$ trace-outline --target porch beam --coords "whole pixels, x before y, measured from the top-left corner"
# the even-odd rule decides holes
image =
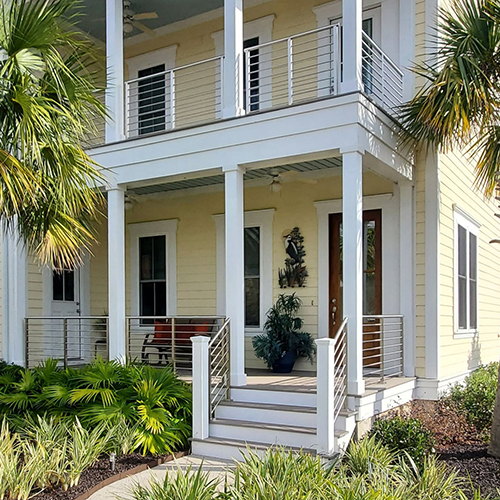
[[[121,141],[125,138],[124,127],[124,109],[125,105],[124,96],[124,60],[123,37],[123,0],[106,0],[106,88],[105,101],[110,117],[106,120],[105,135],[106,143]]]
[[[343,79],[341,89],[343,93],[353,92],[362,90],[362,0],[343,0],[342,4],[343,42],[342,46],[343,56]]]
[[[226,314],[230,321],[230,377],[232,386],[241,386],[246,385],[245,365],[245,324],[244,267],[244,169],[237,165],[223,167],[225,178],[225,246]]]
[[[108,297],[109,319],[109,358],[124,362],[127,354],[125,316],[126,312],[125,301],[125,205],[125,190],[118,185],[107,190],[108,200]]]
[[[355,150],[343,153],[343,267],[343,304],[344,316],[348,318],[347,359],[347,369],[348,391],[349,395],[363,395],[365,386],[363,376],[363,263],[362,259],[363,251],[363,153]]]
[[[224,0],[224,58],[222,86],[223,98],[223,118],[229,118],[244,115],[243,100],[243,67],[244,63],[243,40],[243,0]]]

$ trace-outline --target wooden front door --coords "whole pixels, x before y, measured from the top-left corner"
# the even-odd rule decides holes
[[[382,315],[382,242],[381,209],[363,212],[363,315]],[[343,245],[342,214],[331,214],[329,224],[330,257],[329,262],[329,283],[330,324],[329,332],[331,338],[335,335],[343,320],[343,272],[342,251]],[[363,366],[376,366],[380,364],[380,324],[375,320],[364,325],[363,344]]]

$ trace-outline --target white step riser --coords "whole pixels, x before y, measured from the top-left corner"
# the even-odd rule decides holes
[[[192,444],[192,454],[208,458],[213,458],[227,460],[232,460],[243,461],[242,453],[247,455],[247,450],[244,448],[239,448],[232,445],[218,443],[198,441],[194,441]],[[261,449],[253,450],[252,451],[262,457],[265,451]]]
[[[354,415],[347,416],[341,415],[340,414],[337,418],[335,425],[335,429],[338,430],[350,432],[353,432],[355,428],[356,424],[356,419]]]
[[[231,399],[240,402],[263,403],[270,404],[296,406],[303,406],[311,408],[316,408],[316,394],[312,393],[290,392],[269,390],[247,389],[231,388]]]
[[[304,413],[296,411],[270,410],[254,408],[220,405],[215,412],[217,418],[256,422],[267,424],[288,425],[305,427],[316,428],[317,419],[315,413]]]
[[[316,448],[317,438],[316,434],[307,434],[282,430],[278,431],[273,429],[259,428],[247,428],[239,426],[210,423],[210,436],[225,439],[235,439],[245,441],[245,440],[273,445],[277,444],[280,445],[299,448]]]

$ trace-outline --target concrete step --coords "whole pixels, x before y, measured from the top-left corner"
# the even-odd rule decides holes
[[[317,424],[316,409],[311,407],[258,403],[231,401],[225,401],[220,403],[216,411],[216,418],[230,420],[243,420],[247,421],[288,426],[288,425],[315,428]]]
[[[231,440],[253,441],[266,444],[270,446],[277,445],[288,446],[298,448],[315,448],[317,445],[317,437],[315,428],[297,426],[288,426],[241,420],[219,419],[215,419],[210,422],[210,437],[214,437]]]
[[[270,404],[316,408],[316,393],[309,390],[300,389],[286,389],[282,388],[278,389],[270,388],[262,389],[249,386],[243,387],[234,387],[230,389],[230,396],[233,401],[242,402]]]
[[[213,437],[204,440],[192,439],[192,454],[210,458],[216,458],[228,460],[242,460],[243,455],[247,455],[249,450],[261,456],[270,448],[269,444],[235,439],[224,439]],[[309,454],[316,455],[316,450],[312,449],[303,449],[291,447],[286,447],[285,449]]]

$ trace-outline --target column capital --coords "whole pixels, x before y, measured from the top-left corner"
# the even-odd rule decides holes
[[[192,344],[204,344],[208,345],[210,341],[210,338],[205,336],[197,336],[195,337],[191,337],[191,340]]]
[[[222,169],[223,173],[234,172],[238,172],[244,174],[246,173],[246,168],[240,165],[226,165],[228,166],[223,166]]]
[[[366,150],[358,145],[352,145],[350,146],[341,147],[339,152],[343,155],[353,153],[357,153],[363,155],[366,153]]]
[[[106,188],[106,192],[114,191],[118,191],[125,192],[126,190],[126,186],[121,185],[114,183],[110,183]]]

